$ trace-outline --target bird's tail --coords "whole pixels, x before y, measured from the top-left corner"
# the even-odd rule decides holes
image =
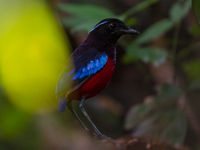
[[[67,104],[67,98],[61,97],[60,99],[59,97],[58,109],[60,112],[64,112],[66,108]]]

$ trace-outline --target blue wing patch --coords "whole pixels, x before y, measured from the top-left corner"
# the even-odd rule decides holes
[[[96,73],[98,71],[103,68],[106,63],[107,63],[108,57],[104,52],[103,54],[102,54],[98,56],[93,60],[89,61],[89,63],[87,65],[80,68],[79,68],[73,77],[74,80],[79,79],[81,79],[87,76],[89,76]]]

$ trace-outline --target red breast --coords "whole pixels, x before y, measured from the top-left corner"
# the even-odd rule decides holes
[[[115,66],[113,61],[112,59],[108,57],[108,60],[106,64],[103,69],[102,69],[98,72],[91,78],[78,89],[79,91],[80,97],[84,96],[86,99],[92,97],[96,95],[104,89],[108,84],[112,78],[114,71]]]

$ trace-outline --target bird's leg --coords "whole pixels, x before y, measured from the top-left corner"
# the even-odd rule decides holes
[[[78,120],[82,126],[86,131],[89,131],[88,127],[87,127],[83,121],[82,121],[77,112],[73,109],[72,102],[73,101],[69,101],[67,104],[67,105],[69,109],[74,115]]]
[[[83,105],[84,105],[85,99],[86,98],[82,98],[80,102],[79,107],[81,111],[86,118],[89,122],[90,124],[93,128],[97,136],[105,139],[110,139],[110,138],[101,133],[91,119],[85,109]]]

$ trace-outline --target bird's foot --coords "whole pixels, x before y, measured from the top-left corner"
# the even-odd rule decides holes
[[[95,136],[99,139],[108,141],[112,142],[114,140],[112,138],[101,133],[102,134],[95,134]]]

